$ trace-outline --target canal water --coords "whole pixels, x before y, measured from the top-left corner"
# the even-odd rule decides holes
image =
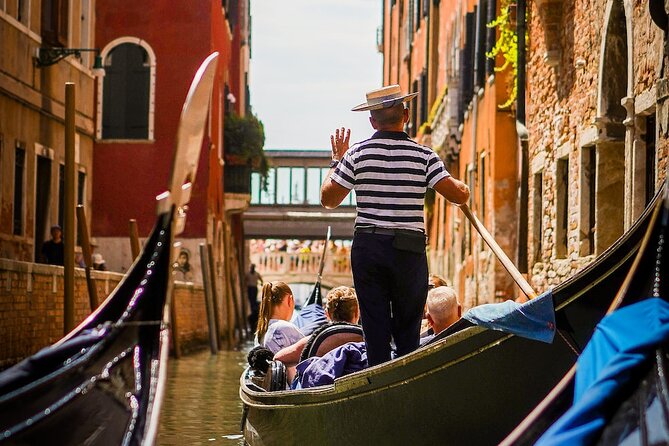
[[[222,351],[213,357],[208,350],[203,352],[185,356],[178,360],[171,358],[168,363],[168,371],[167,386],[162,411],[157,443],[162,446],[180,445],[244,445],[239,429],[242,407],[239,397],[239,378],[246,365],[246,354],[250,346],[239,351]]]

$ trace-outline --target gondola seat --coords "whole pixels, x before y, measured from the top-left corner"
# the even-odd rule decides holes
[[[300,362],[312,357],[316,356],[320,357],[324,355],[335,348],[350,342],[359,342],[363,341],[363,332],[361,326],[342,322],[337,322],[322,327],[314,333],[309,341],[305,346],[300,357]]]

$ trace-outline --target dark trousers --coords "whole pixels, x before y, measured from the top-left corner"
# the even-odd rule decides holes
[[[420,326],[427,294],[428,278],[427,262],[425,253],[417,253],[400,250],[392,246],[394,236],[366,233],[355,233],[351,253],[351,260],[354,283],[361,310],[361,319],[367,350],[368,361],[370,366],[382,363],[391,359],[391,335],[396,345],[398,356],[410,353],[418,347]]]

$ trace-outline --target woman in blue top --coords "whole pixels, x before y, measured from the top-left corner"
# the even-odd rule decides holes
[[[290,322],[293,312],[295,304],[293,294],[289,286],[283,282],[268,282],[263,285],[256,336],[257,342],[261,345],[275,353],[283,348],[291,345],[303,338],[304,336],[296,326]]]

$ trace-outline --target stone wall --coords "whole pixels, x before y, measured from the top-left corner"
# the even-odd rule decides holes
[[[64,334],[63,325],[63,267],[0,259],[0,370],[13,364],[62,338]],[[176,311],[178,337],[182,352],[188,352],[205,346],[208,341],[208,329],[205,308],[204,290],[201,285],[183,282],[176,282],[174,290],[174,303]],[[75,268],[75,324],[79,324],[91,313],[84,269]],[[99,301],[102,302],[114,289],[124,276],[118,273],[94,271]],[[221,318],[221,323],[225,324],[225,319]]]
[[[640,197],[631,192],[640,186],[635,173],[643,168],[643,162],[634,160],[632,147],[640,138],[635,121],[654,113],[654,86],[658,79],[662,52],[662,34],[650,20],[647,3],[618,0],[577,0],[555,1],[529,1],[527,84],[527,125],[529,132],[530,167],[528,240],[531,284],[539,292],[560,283],[592,261],[593,257],[604,251],[639,216]],[[584,215],[589,211],[584,185],[586,170],[583,159],[584,151],[592,149],[597,153],[596,214],[595,251],[590,253],[583,244],[588,242]],[[566,246],[560,245],[560,187],[559,159],[567,161]],[[656,159],[657,185],[665,177],[667,142],[656,133]],[[533,196],[542,200],[538,213],[533,211]],[[542,181],[540,194],[535,179],[540,173]],[[537,225],[541,225],[541,241],[536,240],[534,235],[539,233]]]

